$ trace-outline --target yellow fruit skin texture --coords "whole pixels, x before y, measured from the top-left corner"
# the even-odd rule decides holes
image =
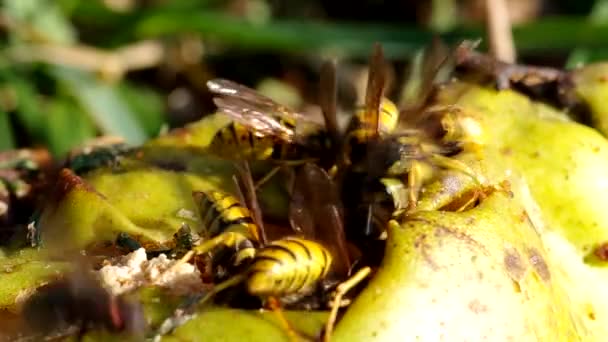
[[[594,129],[572,122],[564,115],[547,106],[534,102],[512,91],[498,92],[482,88],[457,84],[443,91],[444,101],[453,101],[467,110],[479,113],[487,138],[484,163],[487,169],[494,169],[492,177],[503,178],[509,173],[517,173],[525,178],[530,187],[532,194],[542,209],[544,219],[550,230],[557,232],[575,245],[581,255],[588,255],[600,242],[608,241],[608,212],[604,203],[608,189],[608,178],[604,176],[608,168],[608,144],[605,138]]]
[[[519,175],[528,185],[532,200],[523,201],[539,232],[551,263],[554,267],[554,279],[566,290],[571,302],[570,308],[572,319],[577,325],[580,338],[585,341],[604,341],[608,335],[608,297],[603,285],[608,281],[608,263],[595,257],[594,252],[599,245],[608,241],[608,212],[605,205],[608,201],[608,180],[605,175],[608,168],[608,141],[597,130],[572,122],[564,114],[510,91],[499,92],[461,84],[457,84],[444,90],[444,100],[455,102],[471,111],[482,112],[488,139],[486,155],[493,157],[485,163],[488,169],[494,168],[494,177],[499,178],[501,174]],[[602,80],[607,65],[605,63],[582,69],[583,74],[596,82],[586,84],[583,90],[583,82],[577,81],[577,91],[592,93],[596,98],[588,102],[593,118],[606,118],[604,107],[599,99],[608,97],[608,89]]]
[[[573,341],[578,337],[574,323],[570,319],[569,304],[561,286],[554,281],[541,240],[522,208],[504,193],[494,193],[480,206],[465,213],[430,212],[422,213],[402,224],[391,225],[384,263],[368,287],[354,303],[336,330],[334,341]]]
[[[224,117],[215,115],[182,129],[142,145],[134,157],[122,159],[120,171],[103,168],[88,173],[74,185],[67,187],[59,201],[46,207],[41,217],[42,237],[46,247],[53,249],[58,247],[62,250],[82,248],[92,243],[108,240],[113,241],[119,232],[125,232],[142,240],[160,244],[170,240],[182,223],[186,223],[196,230],[200,224],[192,198],[192,190],[224,189],[231,191],[235,188],[231,177],[235,172],[231,162],[214,157],[206,153],[205,148],[216,130],[227,122]],[[260,195],[269,204],[267,212],[284,211],[286,203],[277,199],[278,184],[271,183],[270,189]],[[62,183],[70,183],[64,179]]]
[[[606,94],[608,94],[608,62],[601,62],[588,65],[572,71],[572,78],[574,86],[574,94],[584,101],[590,111],[593,126],[606,136],[608,136],[608,107],[606,101]]]

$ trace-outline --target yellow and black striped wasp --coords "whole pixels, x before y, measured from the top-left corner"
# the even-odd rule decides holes
[[[194,198],[202,220],[204,242],[183,257],[180,262],[187,262],[192,256],[208,253],[214,253],[220,248],[229,248],[233,250],[232,266],[236,266],[234,274],[229,274],[227,279],[217,284],[197,303],[201,304],[210,300],[218,293],[243,283],[248,294],[262,298],[278,315],[291,337],[295,338],[296,334],[279,309],[282,304],[293,304],[305,297],[328,288],[336,287],[335,298],[327,330],[331,330],[344,295],[370,273],[369,269],[363,268],[352,278],[347,280],[352,265],[346,244],[343,227],[343,215],[338,192],[326,171],[314,164],[308,163],[300,167],[297,172],[290,207],[289,221],[294,231],[274,241],[266,241],[262,216],[257,203],[255,188],[247,162],[241,162],[237,168],[240,178],[238,189],[242,189],[239,200],[236,196],[220,191],[196,192]]]
[[[217,96],[213,99],[220,112],[228,116],[233,121],[218,131],[214,136],[208,148],[210,152],[224,158],[235,160],[266,160],[274,162],[281,166],[300,165],[306,162],[322,159],[332,148],[332,138],[326,129],[327,124],[279,104],[267,97],[248,87],[226,79],[214,79],[207,82],[208,89]],[[272,172],[258,182],[258,187],[279,169],[275,168]],[[335,123],[335,118],[328,119]]]
[[[395,105],[383,96],[384,86],[384,59],[381,47],[376,45],[370,61],[370,68],[364,107],[354,115],[345,136],[342,152],[344,161],[338,168],[338,175],[341,171],[342,196],[347,210],[347,224],[351,239],[358,241],[367,241],[370,237],[381,238],[389,218],[399,213],[411,213],[415,211],[422,186],[436,177],[439,169],[457,170],[472,177],[476,182],[481,183],[481,176],[477,175],[468,165],[451,157],[462,151],[465,141],[469,141],[473,128],[470,122],[454,108],[447,107],[435,108],[431,110],[427,107],[432,91],[434,78],[437,72],[448,60],[447,56],[427,58],[419,98],[404,109],[398,111]]]

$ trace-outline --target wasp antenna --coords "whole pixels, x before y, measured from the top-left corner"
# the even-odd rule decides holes
[[[238,175],[233,175],[232,178],[233,182],[235,185],[236,194],[238,199],[241,204],[246,205],[247,202],[243,192],[242,190],[242,186],[241,182],[237,176]]]
[[[365,99],[365,114],[366,118],[364,121],[373,125],[373,131],[376,136],[378,135],[379,121],[379,113],[381,101],[386,81],[384,52],[381,44],[375,42],[369,65],[369,73]]]
[[[235,163],[240,177],[233,177],[242,202],[251,212],[253,219],[259,230],[260,243],[264,246],[267,242],[263,221],[262,213],[258,201],[254,183],[248,161],[241,161]]]
[[[453,53],[450,53],[447,46],[443,42],[439,36],[435,36],[430,46],[425,50],[425,62],[423,65],[423,80],[422,78],[423,85],[421,94],[425,99],[429,96],[430,91],[440,72],[445,66],[453,60]]]
[[[322,66],[320,72],[320,85],[319,102],[324,118],[326,129],[330,134],[334,144],[336,144],[339,140],[339,132],[337,120],[337,91],[336,66],[334,61],[328,60]]]
[[[454,55],[449,51],[447,47],[438,36],[435,36],[430,45],[425,48],[422,65],[421,64],[420,85],[416,96],[417,100],[409,106],[409,114],[414,116],[407,119],[412,120],[416,124],[427,119],[424,114],[423,108],[426,106],[433,95],[436,82],[440,81],[440,74],[446,74],[443,71],[449,70],[449,66],[454,64]]]

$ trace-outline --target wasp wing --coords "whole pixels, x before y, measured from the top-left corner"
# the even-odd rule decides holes
[[[418,67],[413,65],[412,70],[420,70],[413,73],[418,76],[409,81],[420,83],[416,88],[415,96],[408,97],[407,101],[402,106],[400,113],[400,121],[404,126],[415,127],[426,119],[424,108],[428,103],[433,94],[434,89],[440,73],[443,73],[453,59],[451,54],[447,47],[439,38],[434,38],[430,46],[425,49],[421,63],[418,63]]]
[[[314,164],[307,163],[297,171],[290,207],[289,217],[292,228],[306,237],[320,242],[330,250],[335,259],[333,269],[339,277],[347,275],[351,267],[351,263],[344,232],[343,210],[336,186],[326,171]]]
[[[214,98],[214,102],[221,111],[235,121],[251,129],[259,136],[274,136],[286,142],[293,142],[295,139],[295,127],[291,127],[278,120],[274,117],[270,116],[265,112],[259,109],[252,107],[249,103],[237,98],[219,98]]]
[[[319,102],[323,115],[326,129],[332,139],[332,142],[334,146],[338,143],[340,137],[337,119],[337,91],[336,68],[334,61],[327,61],[322,65],[320,73]]]
[[[288,108],[275,102],[275,101],[261,94],[253,89],[230,80],[222,79],[215,79],[207,81],[207,86],[210,91],[217,94],[232,98],[237,98],[261,108],[272,108],[279,113],[286,116],[288,119],[292,115],[297,115]]]
[[[292,142],[300,140],[305,134],[322,129],[322,125],[305,115],[295,112],[289,108],[280,104],[250,88],[232,81],[221,79],[215,79],[207,82],[208,90],[220,96],[214,97],[214,102],[222,112],[241,124],[252,129],[257,134],[261,136],[274,136],[286,142]]]

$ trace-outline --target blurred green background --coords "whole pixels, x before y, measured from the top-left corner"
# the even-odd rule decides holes
[[[402,78],[408,60],[422,49],[437,34],[451,44],[465,38],[484,38],[484,0],[382,1],[276,0],[2,0],[0,11],[0,151],[29,146],[45,146],[57,157],[89,139],[101,135],[123,136],[129,143],[138,144],[166,130],[198,119],[214,109],[204,83],[212,77],[230,78],[279,97],[285,102],[301,109],[303,103],[315,102],[317,73],[323,59],[330,57],[340,60],[340,98],[352,101],[358,66],[365,61],[373,43],[377,41],[383,43],[386,53],[393,62],[395,84]],[[508,4],[519,61],[546,65],[571,67],[608,57],[608,1],[580,0],[576,1],[510,0]]]

